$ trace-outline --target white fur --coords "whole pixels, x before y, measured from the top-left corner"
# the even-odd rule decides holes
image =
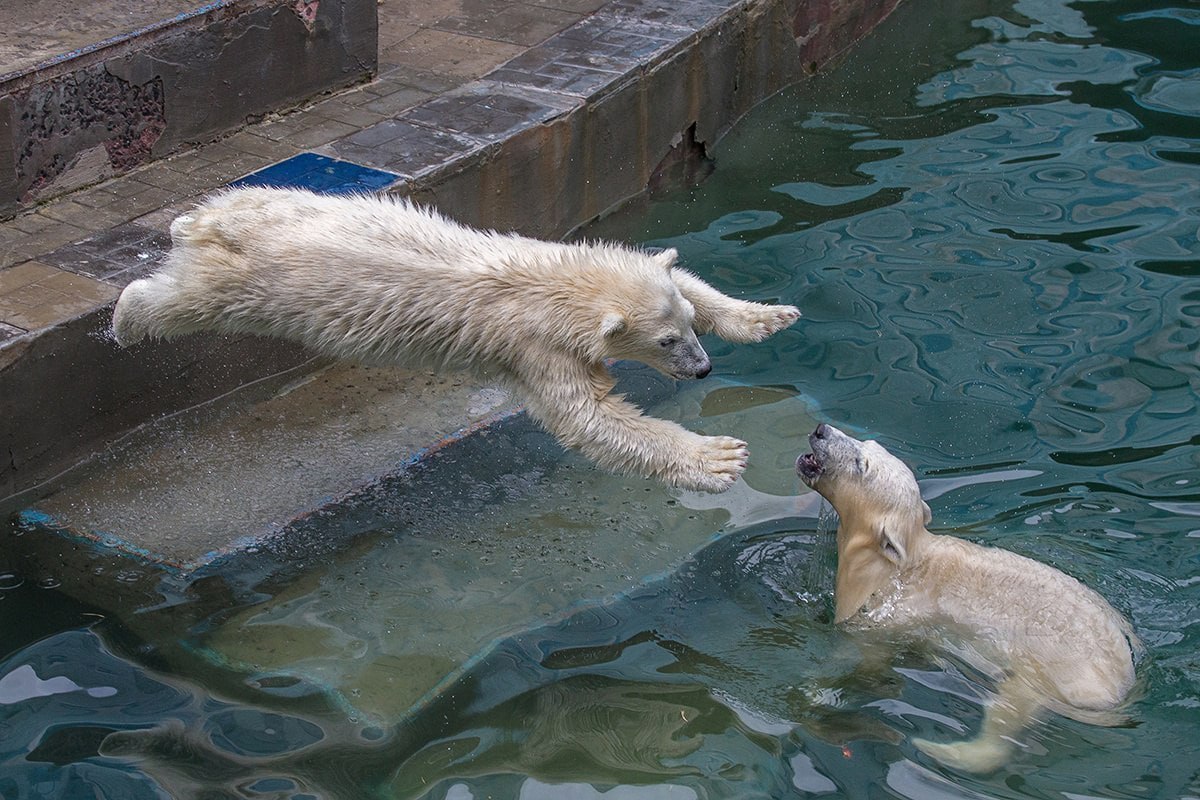
[[[999,668],[997,695],[987,703],[981,731],[974,740],[947,744],[916,740],[916,747],[948,766],[975,772],[995,770],[1010,758],[1015,739],[1044,707],[1086,723],[1117,724],[1124,718],[1114,711],[1126,700],[1134,683],[1133,650],[1139,647],[1128,622],[1099,594],[1059,570],[1020,555],[927,531],[930,515],[911,470],[876,442],[861,442],[823,424],[809,437],[813,455],[801,456],[796,465],[801,478],[829,501],[839,516],[835,619],[855,626],[916,634],[942,642],[957,640],[956,652],[987,671]]]
[[[576,448],[609,470],[646,475],[690,490],[723,491],[739,477],[749,456],[744,442],[726,436],[700,436],[673,423],[648,417],[611,392],[614,382],[603,364],[609,359],[638,359],[676,378],[699,377],[708,372],[708,359],[695,335],[712,331],[732,341],[755,342],[793,323],[800,314],[794,307],[765,305],[731,299],[675,265],[675,251],[651,254],[611,244],[563,244],[470,229],[402,200],[374,197],[331,197],[295,190],[251,188],[221,192],[172,224],[173,248],[161,272],[130,284],[119,298],[112,321],[117,341],[125,347],[147,336],[170,337],[205,330],[266,335],[295,340],[325,354],[372,363],[464,368],[509,381],[526,398],[528,409],[567,447]]]

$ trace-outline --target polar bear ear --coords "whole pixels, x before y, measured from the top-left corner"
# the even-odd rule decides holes
[[[677,250],[673,248],[667,248],[656,253],[651,256],[652,260],[656,263],[660,265],[665,269],[669,270],[675,266],[678,256]]]
[[[624,315],[618,312],[609,312],[604,315],[601,322],[600,329],[602,336],[606,338],[619,334],[625,330],[627,323]]]
[[[906,559],[906,546],[901,536],[897,535],[893,527],[889,525],[881,525],[878,531],[878,546],[883,557],[896,566],[902,566]]]
[[[922,501],[921,505],[922,505],[924,517],[924,525],[927,526],[931,523],[932,519],[932,513],[930,508],[926,502]]]

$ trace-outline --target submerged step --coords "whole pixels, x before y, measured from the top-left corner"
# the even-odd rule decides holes
[[[342,364],[310,374],[262,399],[196,409],[145,426],[83,468],[68,485],[24,512],[24,520],[77,533],[148,560],[187,572],[229,551],[283,530],[293,521],[402,469],[475,425],[514,411],[508,392],[462,375],[438,376],[396,368],[368,368]]]
[[[386,725],[412,713],[504,636],[560,617],[576,607],[630,591],[679,564],[720,533],[768,521],[816,516],[817,496],[800,488],[791,467],[804,433],[814,425],[808,402],[790,388],[745,386],[712,378],[675,386],[644,366],[619,369],[622,389],[653,413],[708,435],[735,432],[750,441],[753,457],[744,478],[725,494],[711,495],[668,489],[652,481],[606,473],[558,444],[493,387],[466,382],[436,389],[437,404],[394,372],[340,366],[263,402],[214,416],[176,421],[124,449],[80,481],[22,513],[26,535],[10,539],[12,554],[66,538],[85,547],[58,548],[63,588],[118,614],[156,640],[180,641],[179,669],[194,670],[196,656],[269,692],[319,691],[355,719]],[[485,417],[439,438],[452,410],[442,402]],[[142,560],[143,567],[119,574],[97,554],[116,551]]]

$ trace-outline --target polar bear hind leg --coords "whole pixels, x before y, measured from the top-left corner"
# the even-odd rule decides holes
[[[1017,677],[1010,677],[1001,682],[996,695],[987,704],[980,732],[974,739],[952,743],[938,743],[923,739],[914,739],[913,743],[919,750],[947,767],[977,774],[992,772],[1007,763],[1017,743],[1016,739],[1042,708],[1041,696],[1028,681]]]
[[[123,290],[114,309],[112,325],[117,343],[124,348],[143,340],[155,326],[155,310],[161,305],[161,297],[166,287],[166,279],[160,275],[150,278],[139,279],[132,282]]]

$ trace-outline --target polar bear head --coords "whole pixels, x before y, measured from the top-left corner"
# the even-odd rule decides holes
[[[853,615],[874,592],[887,586],[895,576],[915,559],[924,537],[930,536],[925,527],[931,519],[930,509],[922,499],[916,479],[907,466],[876,442],[856,440],[830,425],[820,424],[809,437],[811,452],[800,456],[796,463],[797,472],[802,480],[829,501],[839,516],[835,620],[841,622]]]
[[[679,290],[671,274],[678,254],[673,248],[652,254],[623,251],[623,259],[636,258],[639,262],[634,269],[627,262],[620,265],[602,296],[599,325],[600,349],[604,358],[625,359],[640,361],[675,379],[704,378],[711,370],[711,363],[694,330],[695,309]]]

